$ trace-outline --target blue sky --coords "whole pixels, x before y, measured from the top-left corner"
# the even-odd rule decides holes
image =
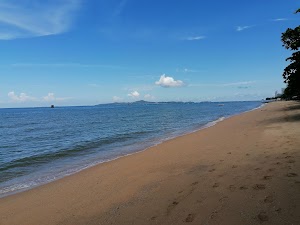
[[[280,36],[287,28],[299,25],[300,17],[292,13],[300,6],[300,2],[293,0],[254,0],[250,1],[226,0],[207,1],[201,0],[83,0],[0,0],[0,107],[18,107],[60,105],[89,105],[119,101],[129,102],[137,100],[164,101],[209,101],[258,100],[272,95],[284,86],[281,74],[287,64],[285,60],[291,53],[281,46]]]

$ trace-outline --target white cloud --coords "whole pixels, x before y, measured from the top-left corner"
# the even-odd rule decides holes
[[[159,81],[156,81],[155,84],[160,86],[163,87],[179,87],[184,86],[184,82],[180,80],[176,80],[172,77],[169,77],[164,74],[160,77]]]
[[[0,24],[2,29],[0,31],[0,39],[5,40],[20,38],[42,36],[58,34],[68,31],[72,25],[75,11],[79,9],[81,0],[54,0],[50,1],[38,0],[25,1],[15,0],[1,0],[0,7]]]
[[[122,98],[117,96],[113,96],[113,102],[119,102],[123,100]]]
[[[55,99],[55,94],[53,93],[48,93],[48,95],[44,97],[43,98],[44,101],[54,101]]]
[[[282,21],[287,21],[289,19],[285,18],[279,18],[275,19],[273,19],[271,20],[275,22]]]
[[[240,81],[240,82],[224,83],[213,83],[209,84],[205,83],[201,84],[192,84],[188,86],[192,87],[241,87],[243,85],[247,85],[256,83],[256,81]]]
[[[66,97],[56,97],[54,93],[48,93],[48,95],[43,97],[42,100],[42,101],[49,102],[60,101],[64,101],[72,98]]]
[[[192,36],[190,37],[186,37],[185,40],[192,41],[202,40],[206,38],[205,36]]]
[[[123,69],[125,68],[120,66],[114,65],[94,64],[73,63],[13,63],[15,64],[10,64],[10,66],[15,67],[53,67],[58,67],[56,68],[65,67],[70,67],[87,68],[99,67],[102,68],[119,69]]]
[[[182,69],[178,69],[177,67],[176,72],[191,73],[197,73],[202,71],[191,69],[186,68]]]
[[[11,101],[16,102],[22,102],[33,101],[37,99],[35,98],[30,96],[25,93],[20,93],[20,95],[15,94],[15,93],[16,92],[12,91],[8,93],[8,97],[9,97]]]
[[[246,29],[248,29],[254,26],[238,26],[236,29],[236,31],[242,31]]]
[[[149,100],[154,100],[155,98],[155,97],[149,94],[145,94],[147,95],[144,95],[144,99]]]
[[[246,85],[255,83],[255,81],[243,81],[239,82],[227,83],[221,84],[221,86],[235,86]]]
[[[9,96],[10,101],[15,102],[20,102],[18,103],[27,102],[46,102],[63,101],[68,99],[72,99],[70,98],[64,97],[56,97],[54,93],[48,93],[47,96],[42,97],[40,98],[29,96],[28,94],[24,93],[17,94],[13,91],[12,91],[8,93],[8,98]]]
[[[141,94],[137,91],[132,91],[132,92],[128,94],[128,96],[134,98],[138,98],[140,95]]]

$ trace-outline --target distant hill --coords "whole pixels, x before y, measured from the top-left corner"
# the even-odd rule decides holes
[[[137,101],[130,103],[133,104],[156,104],[156,102],[151,102],[143,100],[139,100],[141,101]]]
[[[138,100],[140,101],[130,102],[119,102],[104,104],[99,104],[94,106],[109,105],[141,105],[158,104],[195,104],[195,102],[182,102],[178,101],[162,102],[153,102],[142,100]]]

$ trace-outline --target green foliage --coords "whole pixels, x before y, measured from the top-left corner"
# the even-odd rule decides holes
[[[283,43],[283,45],[286,49],[297,50],[299,49],[300,45],[300,35],[299,37],[300,31],[300,26],[299,26],[294,29],[288,28],[282,35],[281,39]]]
[[[286,59],[291,64],[287,66],[284,70],[283,74],[284,82],[287,83],[287,87],[285,91],[284,95],[288,98],[295,96],[300,96],[300,50],[299,52],[300,46],[300,26],[297,27],[293,29],[289,28],[282,34],[281,39],[285,48],[293,51],[292,56]],[[299,8],[296,12],[296,13],[300,13],[300,9]]]

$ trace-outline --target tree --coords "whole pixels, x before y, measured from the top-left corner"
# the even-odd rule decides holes
[[[285,93],[284,93],[286,97],[289,97],[296,96],[300,97],[300,43],[300,26],[297,27],[293,29],[289,28],[283,33],[282,34],[281,39],[285,48],[293,51],[292,56],[285,60],[290,62],[290,64],[284,70],[283,74],[284,82],[287,83],[287,87]],[[299,13],[300,9],[299,9],[294,13]]]

